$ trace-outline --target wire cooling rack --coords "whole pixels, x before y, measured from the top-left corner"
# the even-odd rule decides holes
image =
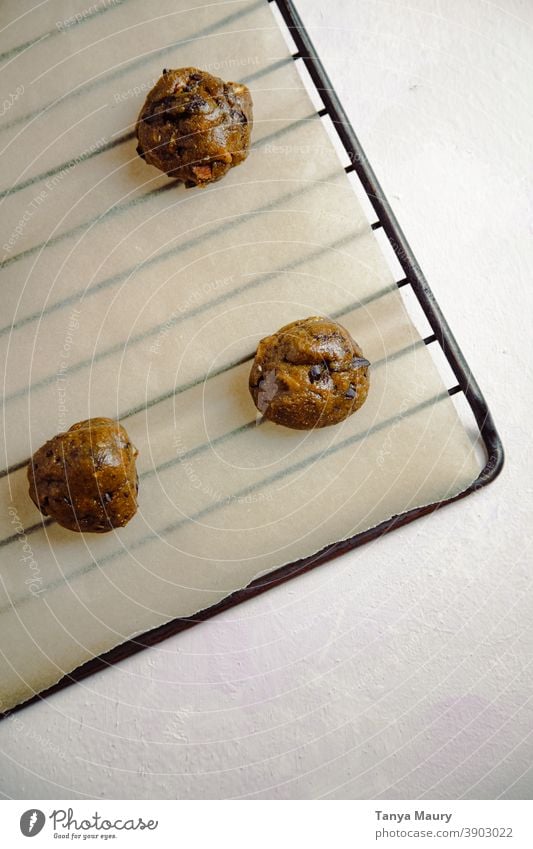
[[[475,420],[479,438],[485,452],[485,464],[477,478],[465,491],[451,498],[404,512],[350,538],[328,546],[314,555],[284,566],[254,581],[245,588],[233,593],[215,605],[185,619],[176,619],[141,636],[128,641],[79,667],[56,684],[10,711],[0,714],[0,718],[63,688],[211,617],[313,568],[341,554],[360,546],[443,506],[466,496],[492,482],[502,470],[504,459],[503,447],[485,400],[401,229],[322,64],[315,51],[311,40],[291,0],[268,0],[279,11],[280,25],[286,27],[286,35],[295,47],[292,57],[297,65],[306,69],[316,96],[323,105],[317,110],[319,116],[330,122],[350,163],[345,166],[345,172],[356,177],[376,217],[370,226],[384,235],[404,274],[396,283],[404,294],[410,291],[433,331],[423,339],[425,345],[440,349],[456,382],[448,388],[449,395],[463,398]]]

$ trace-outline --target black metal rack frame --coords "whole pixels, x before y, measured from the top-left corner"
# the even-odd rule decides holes
[[[373,229],[383,228],[406,277],[397,282],[398,287],[410,286],[434,332],[423,341],[427,344],[438,342],[457,380],[457,384],[448,390],[450,395],[463,393],[475,418],[486,453],[486,462],[477,479],[463,492],[452,498],[407,511],[351,538],[331,545],[316,554],[280,568],[253,582],[245,588],[235,592],[218,603],[186,619],[176,619],[141,636],[131,640],[84,664],[53,686],[13,709],[0,715],[0,719],[65,687],[209,618],[350,550],[360,546],[443,506],[466,496],[492,482],[501,471],[504,461],[503,447],[484,397],[415,258],[413,253],[371,167],[296,9],[292,0],[267,0],[277,6],[297,49],[292,58],[303,62],[324,105],[317,113],[321,116],[329,116],[350,160],[345,172],[355,172],[377,216]]]

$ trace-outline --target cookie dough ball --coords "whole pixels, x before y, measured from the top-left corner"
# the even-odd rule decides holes
[[[138,452],[131,443],[125,429],[117,422],[108,418],[92,418],[75,424],[67,431],[57,435],[35,452],[28,467],[29,495],[42,514],[52,518],[65,528],[75,531],[103,533],[127,524],[137,511],[138,480],[135,463]]]
[[[369,387],[368,369],[370,364],[364,357],[360,348],[344,327],[324,317],[310,317],[284,326],[274,334],[261,340],[250,372],[249,387],[256,407],[268,420],[295,429],[309,429],[337,424],[359,409],[366,400]]]
[[[234,166],[240,164],[248,155],[253,120],[251,94],[244,84],[228,82],[195,68],[183,68],[165,71],[148,95],[137,122],[136,131],[138,142],[137,152],[147,162],[183,182],[187,187],[203,186],[220,179]]]

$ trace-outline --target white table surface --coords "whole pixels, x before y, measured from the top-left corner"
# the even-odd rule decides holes
[[[530,419],[533,409],[531,358],[533,191],[531,172],[533,4],[528,0],[300,0],[299,8],[368,155],[495,416],[506,449],[507,464],[500,478],[486,490],[337,560],[14,715],[0,724],[0,793],[7,798],[530,798],[533,790],[533,643],[531,537],[532,477]]]

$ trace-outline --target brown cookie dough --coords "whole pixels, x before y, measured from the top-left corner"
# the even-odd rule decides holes
[[[359,409],[366,400],[369,386],[368,368],[370,364],[364,357],[360,348],[345,328],[335,322],[323,317],[310,317],[284,326],[274,334],[260,341],[249,377],[249,387],[256,407],[270,421],[296,429],[309,429],[337,424]]]
[[[54,437],[35,452],[28,467],[29,494],[34,503],[45,516],[49,516],[64,527],[74,531],[102,533],[126,525],[136,512],[138,484],[135,462],[138,452],[131,443],[125,429],[117,422],[108,418],[92,418],[73,425],[69,430]]]
[[[147,162],[183,182],[187,187],[202,186],[221,179],[230,168],[241,163],[248,155],[253,120],[251,95],[246,85],[223,80],[199,69],[189,67],[175,70],[166,70],[149,93],[137,120],[136,133],[139,143],[136,151]]]

